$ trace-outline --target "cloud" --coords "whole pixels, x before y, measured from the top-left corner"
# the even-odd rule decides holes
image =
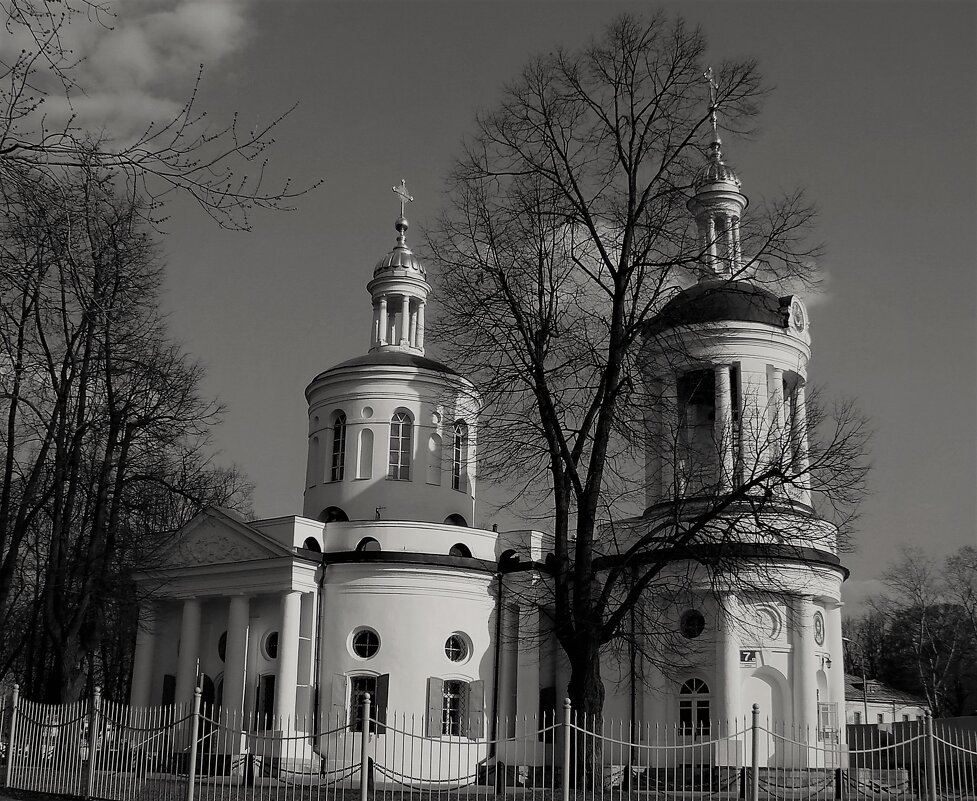
[[[252,34],[248,0],[119,0],[112,8],[116,16],[97,19],[78,12],[61,30],[61,41],[69,54],[65,63],[74,63],[69,72],[77,85],[68,98],[51,70],[34,77],[35,84],[48,95],[43,108],[49,129],[60,125],[73,114],[76,127],[104,132],[119,142],[138,136],[150,122],[165,123],[174,117],[187,100],[201,63],[209,71],[245,46]],[[5,42],[0,57],[9,59],[12,47],[31,49],[30,39],[22,32]]]

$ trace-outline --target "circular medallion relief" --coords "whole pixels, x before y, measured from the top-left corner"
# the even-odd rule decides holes
[[[820,646],[824,644],[825,636],[825,627],[823,615],[819,610],[814,615],[814,636],[816,644]]]
[[[804,332],[808,325],[808,317],[805,306],[799,299],[795,298],[792,302],[790,308],[790,323],[793,329],[798,332]]]
[[[364,419],[369,419],[373,417],[374,411],[372,407],[366,404],[361,410],[361,414]]]

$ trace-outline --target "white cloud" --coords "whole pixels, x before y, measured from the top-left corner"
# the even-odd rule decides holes
[[[119,0],[112,8],[116,16],[100,20],[78,13],[61,30],[62,43],[76,63],[70,73],[78,85],[69,102],[51,74],[35,76],[35,82],[48,93],[43,109],[52,129],[74,112],[77,127],[106,132],[115,139],[124,141],[142,132],[150,122],[165,123],[177,113],[189,95],[201,64],[210,71],[247,43],[250,33],[249,0]],[[31,48],[22,31],[1,44],[0,56],[9,60],[14,48]]]

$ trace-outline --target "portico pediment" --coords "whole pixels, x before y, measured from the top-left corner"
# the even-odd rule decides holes
[[[289,555],[289,551],[240,520],[217,508],[209,508],[199,514],[179,532],[173,544],[160,560],[159,568],[192,567],[204,565],[226,564],[281,557]]]

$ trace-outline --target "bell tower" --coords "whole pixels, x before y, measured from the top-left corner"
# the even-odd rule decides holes
[[[403,179],[399,187],[393,187],[393,191],[400,197],[400,215],[394,224],[398,234],[395,247],[376,264],[373,278],[366,287],[373,299],[373,322],[369,352],[388,351],[424,354],[425,307],[431,288],[426,279],[426,272],[420,260],[416,258],[406,243],[406,234],[409,224],[404,214],[406,204],[414,200],[407,190],[406,183]]]

